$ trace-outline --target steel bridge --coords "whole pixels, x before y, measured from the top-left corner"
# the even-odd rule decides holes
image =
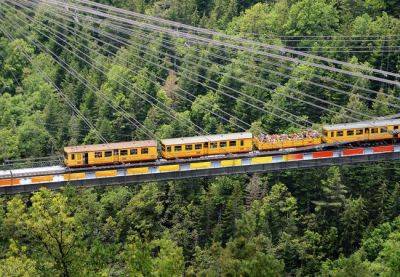
[[[400,158],[400,143],[391,145],[353,148],[339,147],[335,149],[320,149],[316,147],[294,151],[273,152],[253,152],[245,154],[224,156],[205,157],[201,158],[169,161],[159,161],[148,163],[115,165],[75,169],[71,169],[60,166],[41,167],[0,171],[0,194],[28,193],[36,191],[43,187],[51,189],[57,189],[69,185],[77,187],[88,187],[130,184],[145,182],[174,180],[236,174],[243,174],[262,173],[292,169],[311,168],[336,165],[377,162],[381,161],[396,160]]]

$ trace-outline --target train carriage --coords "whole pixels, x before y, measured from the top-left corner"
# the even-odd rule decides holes
[[[126,163],[152,161],[156,161],[160,157],[169,160],[181,158],[189,158],[204,157],[212,155],[220,155],[251,152],[254,144],[255,149],[263,151],[267,151],[316,145],[323,143],[349,143],[359,141],[374,141],[394,139],[398,139],[400,130],[400,119],[378,119],[380,120],[366,121],[352,123],[325,125],[321,128],[323,133],[311,130],[308,130],[293,134],[281,134],[277,135],[263,134],[258,137],[253,137],[251,132],[223,134],[165,139],[161,140],[161,156],[158,155],[157,141],[153,140],[124,142],[105,144],[76,146],[64,147],[65,163],[66,167],[83,167],[101,165]]]
[[[140,141],[122,142],[105,144],[89,145],[76,146],[64,147],[64,161],[66,166],[71,167],[80,167],[113,164],[127,163],[145,161],[152,161],[156,160],[158,156],[157,149],[157,141],[153,140],[148,140],[144,141]]]
[[[245,132],[243,133],[236,133],[213,135],[190,137],[174,138],[161,140],[162,156],[165,159],[188,158],[213,155],[248,152],[252,151],[253,143],[253,138],[252,133]]]
[[[257,149],[263,151],[267,151],[283,149],[292,148],[303,147],[317,145],[321,144],[321,138],[322,137],[319,136],[315,137],[306,137],[296,138],[280,139],[273,141],[264,141],[261,139],[256,137],[254,140],[254,143]]]
[[[389,119],[385,120],[365,121],[360,122],[329,125],[323,125],[323,141],[327,143],[347,142],[364,141],[368,141],[385,140],[389,139],[398,138],[398,135],[400,123],[400,119]]]

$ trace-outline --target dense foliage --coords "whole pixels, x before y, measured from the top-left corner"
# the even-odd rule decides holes
[[[400,168],[394,163],[248,176],[235,176],[92,190],[76,190],[71,188],[55,193],[43,190],[35,194],[0,198],[0,276],[67,276],[128,275],[135,276],[224,275],[237,276],[321,275],[328,276],[397,276],[400,272]],[[272,132],[284,132],[294,127],[286,121],[251,108],[220,93],[227,86],[315,122],[344,122],[349,112],[345,110],[325,111],[281,95],[287,94],[302,98],[295,89],[374,116],[396,113],[385,94],[367,94],[371,98],[378,98],[380,102],[366,101],[362,89],[352,88],[353,97],[310,85],[308,81],[321,82],[316,74],[340,80],[343,85],[328,83],[337,89],[350,90],[343,83],[356,84],[360,88],[383,91],[398,98],[400,90],[359,78],[346,76],[303,65],[281,63],[279,69],[256,56],[231,53],[228,61],[216,60],[217,49],[202,46],[196,50],[170,38],[146,38],[132,35],[130,47],[100,45],[90,35],[84,36],[86,29],[75,26],[75,34],[63,31],[67,42],[81,43],[80,50],[89,56],[83,60],[72,54],[76,49],[56,39],[44,27],[60,30],[46,15],[46,8],[36,11],[34,23],[26,24],[19,19],[17,12],[3,20],[1,28],[9,30],[13,36],[11,40],[0,32],[0,162],[8,159],[46,156],[59,153],[64,145],[100,142],[95,134],[59,97],[53,86],[43,76],[43,71],[110,142],[145,138],[144,134],[74,77],[71,72],[64,69],[47,53],[31,42],[31,38],[39,41],[81,74],[85,81],[112,99],[159,137],[170,137],[195,134],[194,130],[184,119],[191,120],[210,133],[237,131],[234,122],[227,124],[204,108],[220,108],[257,127]],[[113,0],[104,3],[270,43],[272,35],[274,43],[294,47],[309,47],[314,53],[358,64],[398,72],[400,65],[400,52],[385,51],[385,47],[400,45],[400,7],[397,0],[280,0],[276,1],[202,0],[177,1]],[[376,36],[374,41],[349,41],[339,36]],[[179,89],[187,90],[195,96],[192,103],[178,96]],[[250,83],[271,88],[267,90],[234,81],[230,76],[243,78]],[[165,107],[174,108],[178,113],[177,120],[168,117]],[[310,40],[305,36],[335,35],[332,39]],[[165,51],[161,39],[171,39],[172,50]],[[297,41],[286,41],[279,36],[300,36]],[[139,97],[132,89],[147,92],[147,96]],[[92,59],[103,72],[84,61]],[[359,46],[368,47],[370,51],[354,52]],[[142,45],[155,52],[146,53],[136,45]],[[340,47],[340,51],[323,51],[328,47]],[[173,60],[165,52],[175,54],[180,60]],[[279,82],[283,86],[271,86],[267,81]],[[196,57],[204,57],[204,62],[197,61]]]

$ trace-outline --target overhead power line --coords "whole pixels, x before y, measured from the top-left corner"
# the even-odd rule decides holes
[[[273,114],[273,115],[298,126],[300,127],[304,127],[304,125],[300,125],[296,122],[292,121],[290,118],[284,117],[278,114],[273,112],[252,104],[248,102],[245,102],[241,99],[235,97],[222,91],[218,91],[228,97],[232,98],[236,100],[245,104],[249,105],[254,108],[264,112],[267,113]],[[268,103],[263,102],[258,99],[252,97],[241,92],[228,87],[225,88],[230,89],[244,96],[251,98],[252,100],[260,102],[261,104],[271,106],[276,109],[289,115],[290,116],[295,117],[302,121],[306,122],[310,125],[312,125],[312,123],[302,118],[297,116],[277,107],[275,107]],[[212,87],[207,86],[208,88],[213,89]],[[158,64],[154,64],[154,65],[159,66]],[[106,43],[107,45],[106,41],[101,43]],[[201,84],[200,81],[199,84]]]
[[[362,65],[353,64],[329,58],[309,54],[298,51],[285,48],[285,47],[267,44],[240,38],[214,31],[171,21],[137,13],[90,1],[86,0],[77,0],[76,2],[109,11],[112,11],[118,15],[117,17],[108,15],[102,12],[94,12],[89,9],[84,8],[84,6],[80,6],[68,4],[66,6],[87,12],[113,19],[122,21],[133,24],[140,24],[140,22],[134,21],[129,21],[129,19],[124,20],[120,15],[124,15],[147,20],[154,23],[152,24],[142,23],[142,27],[158,29],[152,25],[162,23],[169,26],[173,26],[177,28],[181,28],[196,32],[213,36],[217,38],[222,38],[236,42],[238,42],[249,45],[260,47],[266,50],[270,49],[278,51],[282,53],[289,53],[313,59],[348,67],[349,68],[356,68],[364,71],[368,71],[380,74],[384,76],[391,76],[396,78],[400,78],[400,74],[385,71],[366,67]],[[55,4],[60,4],[60,1],[48,0],[43,0]],[[376,81],[381,81],[386,82],[391,80],[379,78],[375,78]],[[341,70],[350,75],[352,72],[345,70]],[[399,82],[390,82],[395,85],[400,85]],[[368,77],[373,78],[373,75]],[[180,33],[178,30],[176,34]],[[305,60],[300,62],[306,62]]]
[[[300,125],[296,122],[293,122],[290,118],[279,116],[281,115],[275,114],[275,116],[279,117],[284,120],[288,121],[294,124],[299,126],[300,127],[304,127],[304,125]],[[248,103],[249,104],[253,107],[262,111],[269,113],[271,113],[271,111],[266,110],[257,106],[251,105],[253,104]],[[291,116],[298,117],[295,115],[291,114],[287,112],[285,113],[287,113]],[[225,94],[226,96],[233,97],[233,96],[226,94]],[[301,120],[305,121],[305,119],[299,118]],[[242,101],[241,99],[237,99],[238,101]],[[87,55],[88,54],[82,53],[83,55]],[[77,49],[78,52],[81,52],[79,51],[81,50]],[[282,112],[285,112],[283,109]],[[310,125],[313,123],[309,123]],[[48,36],[46,35],[45,35],[46,37]],[[64,40],[61,38],[60,38],[60,39]],[[277,108],[278,110],[280,109],[278,108]],[[51,39],[50,37],[49,39]],[[66,43],[68,43],[67,41]],[[89,48],[88,50],[90,50]],[[74,54],[73,52],[72,54]],[[244,102],[246,103],[248,102]],[[263,104],[265,104],[264,102]],[[43,36],[43,33],[42,34]]]
[[[179,118],[179,116],[174,114],[176,112],[171,108],[167,106],[159,100],[140,89],[137,89],[143,94],[148,96],[155,101],[164,107],[166,110],[161,109],[161,107],[157,106],[142,95],[132,89],[126,85],[129,82],[123,78],[124,83],[118,82],[119,85],[130,91],[141,98],[152,106],[164,112],[176,120],[184,120],[195,127],[202,131],[203,133],[208,134],[200,127],[188,119],[184,118]],[[53,41],[68,52],[75,56],[82,61],[86,63],[103,74],[106,74],[106,72],[93,64],[99,62],[94,60],[93,61],[94,63],[88,61],[85,59],[92,60],[92,58],[79,49],[75,48],[76,51],[72,51],[65,47],[59,42],[67,43],[64,38],[60,36],[58,37],[60,41],[55,40],[45,34],[41,30],[36,30],[41,34],[49,39]],[[66,64],[64,60],[60,59],[57,55],[42,44],[37,41],[35,42],[31,40],[32,43],[36,44],[41,44],[44,49],[51,54],[60,65]],[[150,131],[144,125],[140,123],[135,119],[136,123],[140,125],[143,130]],[[113,107],[117,110],[121,108],[125,115],[128,113],[120,107]],[[101,97],[106,97],[101,91],[97,90],[97,92],[101,94]],[[153,132],[151,137],[159,139]],[[200,135],[202,134],[198,130],[194,129],[195,132]],[[71,69],[63,67],[70,73]],[[106,68],[102,63],[101,65],[105,70]],[[15,16],[20,20],[21,20],[19,16]],[[79,52],[82,56],[76,54]],[[79,75],[74,69],[75,73]],[[127,119],[130,117],[124,117]],[[24,15],[28,17],[30,16]],[[170,110],[170,112],[167,111]]]
[[[40,74],[44,80],[52,86],[53,86],[59,95],[77,114],[85,123],[90,129],[91,130],[93,130],[95,134],[103,143],[108,144],[108,142],[94,126],[90,121],[90,120],[85,117],[62,91],[49,77],[40,67],[36,66],[33,62],[31,57],[22,49],[19,50],[21,50],[23,55]],[[0,26],[0,29],[10,41],[14,41],[14,37],[4,29]]]
[[[185,38],[195,41],[201,41],[216,45],[217,46],[223,46],[235,49],[252,52],[252,53],[287,61],[308,65],[335,72],[385,83],[400,86],[399,82],[364,74],[360,72],[356,72],[342,69],[306,60],[303,60],[282,55],[284,53],[289,53],[301,55],[310,58],[318,58],[321,60],[332,63],[340,64],[350,68],[357,68],[365,71],[378,72],[387,76],[399,77],[400,75],[389,72],[364,67],[364,66],[352,64],[331,59],[308,54],[276,46],[266,45],[261,45],[255,42],[236,38],[236,42],[247,44],[251,43],[253,47],[248,47],[208,38],[179,31],[170,29],[156,25],[138,21],[109,14],[90,8],[83,6],[66,3],[62,3],[58,1],[48,0],[44,0],[45,2],[60,6],[69,9],[74,9],[77,11],[84,12],[101,17],[113,20],[124,22],[144,29],[156,31],[162,33],[167,33],[177,37]],[[211,31],[205,29],[205,33],[213,35],[217,37],[230,38],[234,38],[221,33],[214,33]],[[277,50],[281,55],[272,53],[266,51],[264,50]],[[260,47],[265,51],[256,50],[255,47]],[[198,29],[200,28],[189,26],[189,29]],[[186,28],[189,25],[185,25]]]
[[[115,36],[103,31],[93,28],[92,29],[101,35],[105,35],[106,37],[114,40],[123,45],[130,45],[134,44],[144,52],[149,53],[152,49],[147,50],[144,46],[133,42],[121,37],[115,38]],[[280,92],[275,92],[278,94],[282,94],[283,97],[291,98],[295,100],[315,107],[319,109],[330,111],[330,112],[339,114],[339,112],[329,109],[325,108],[321,106],[298,98],[291,95],[284,94]],[[290,88],[286,88],[293,92],[333,106],[339,108],[343,108],[336,104],[319,98],[311,95],[306,94],[298,90]],[[234,80],[237,80],[245,84],[266,90],[273,92],[270,88],[262,87],[260,85],[251,83],[245,80],[238,78],[234,78]],[[278,87],[282,87],[282,85],[278,83],[266,80],[253,76],[252,78],[262,82],[266,82],[273,85]],[[344,110],[348,111],[355,114],[359,115],[365,118],[373,118],[366,114],[357,111],[353,111],[344,107]],[[134,32],[127,32],[125,33],[131,35],[134,37],[143,37],[140,33]],[[181,59],[175,55],[168,54],[166,50],[165,55],[166,55],[174,59]],[[196,64],[189,61],[190,64],[201,67],[206,70],[210,68],[205,67],[200,64]],[[164,47],[172,52],[175,50],[173,48],[164,45]],[[345,115],[347,117],[356,121],[360,119],[358,119],[351,116]],[[213,81],[203,76],[198,76],[205,79],[205,80],[213,82]],[[197,54],[196,58],[201,61],[206,61],[198,56]],[[346,92],[339,90],[339,92],[352,95],[354,94]],[[375,100],[365,97],[361,96],[360,98],[366,98],[373,101]],[[150,54],[157,59],[161,58],[151,54]],[[102,41],[100,42],[109,45],[107,42]],[[222,75],[219,71],[214,73]],[[59,15],[65,19],[64,15]],[[281,74],[278,72],[272,72],[274,73]],[[181,66],[177,66],[178,68],[182,68]],[[222,59],[224,57],[218,56]],[[188,70],[185,67],[184,70]],[[233,76],[227,76],[231,78]],[[149,38],[148,36],[144,38]],[[66,19],[70,21],[70,19]],[[107,24],[104,26],[108,26]],[[198,74],[192,73],[196,75]]]
[[[283,95],[281,96],[288,97],[315,107],[319,109],[328,110],[334,113],[338,113],[339,115],[339,112],[333,111],[331,110],[315,104],[298,98],[290,95],[282,94]],[[321,101],[328,104],[341,108],[341,107],[331,102],[318,98],[314,96],[305,94],[300,91],[289,88],[288,89],[294,92],[314,99],[314,100]],[[259,85],[249,83],[249,82],[238,79],[240,81],[246,84],[254,86],[259,88],[268,90],[273,91],[269,89],[264,87],[260,87]],[[366,117],[372,118],[371,116],[354,111],[349,110],[350,112],[361,115],[361,116]],[[124,38],[119,38],[120,40],[116,40],[122,44],[127,45],[126,41],[126,38],[124,42],[120,41]],[[348,115],[344,116],[347,117],[353,120],[357,121],[358,119]],[[179,57],[173,56],[169,55],[171,54],[166,53],[166,55],[170,56],[170,57],[175,59],[179,59]],[[276,86],[281,86],[280,84],[272,82],[268,82]],[[111,38],[115,40],[115,38],[110,36],[106,36],[110,38]],[[264,81],[256,77],[258,81],[259,80]],[[148,51],[144,50],[144,52],[148,53]],[[198,76],[203,78],[205,78],[202,76]],[[343,109],[347,110],[347,107]],[[171,50],[173,49],[168,48]]]

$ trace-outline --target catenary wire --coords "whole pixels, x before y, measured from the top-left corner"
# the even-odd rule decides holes
[[[72,68],[67,68],[65,64],[67,64],[65,62],[61,62],[58,60],[54,58],[58,56],[56,55],[50,50],[46,48],[46,51],[46,52],[51,53],[50,54],[56,62],[70,74],[73,76],[77,77],[78,80],[90,90],[94,92],[96,93],[94,94],[100,94],[102,98],[108,100],[108,97],[103,93],[99,90],[97,90],[92,84],[90,88],[87,81],[78,73]],[[116,112],[120,112],[124,117],[127,120],[136,127],[140,126],[142,125],[138,122],[123,109],[117,106],[110,100],[111,101],[106,101]],[[39,46],[36,42],[35,44],[31,39],[31,42],[41,49],[45,48],[40,42],[37,42],[43,46]],[[155,135],[151,133],[147,133],[147,134],[150,138],[154,138],[154,137],[158,139]],[[145,130],[151,132],[151,131],[146,128],[147,127],[143,126]],[[136,123],[131,120],[132,119],[136,121]]]
[[[355,87],[358,89],[364,90],[370,92],[376,93],[380,93],[382,92],[377,92],[360,87],[357,87],[353,85],[345,83],[331,79],[327,77],[323,77],[324,80],[328,80],[337,81],[335,82],[340,83],[347,86],[347,85]],[[280,66],[278,65],[270,62],[269,63],[274,65],[276,66]],[[343,93],[345,91],[339,91],[336,89],[337,92],[341,92]],[[308,81],[310,84],[311,82],[307,80],[303,80],[306,82]],[[360,98],[365,98],[365,96],[361,96]],[[388,95],[389,97],[393,97],[394,96]],[[293,69],[290,67],[285,67],[291,69]],[[324,86],[324,88],[329,88],[326,86]],[[264,61],[262,61],[267,63],[269,62]],[[52,6],[53,5],[47,4],[48,5]],[[280,74],[278,71],[277,74]],[[317,85],[320,86],[321,88],[321,85]],[[315,84],[317,83],[312,83]]]
[[[352,84],[337,80],[330,78],[326,76],[321,76],[313,72],[311,75],[323,81],[326,81],[334,83],[345,86],[350,88],[375,94],[384,94],[381,92],[376,91],[366,88],[362,87]],[[253,57],[254,61],[260,62],[278,67],[281,67],[288,70],[293,71],[295,68],[285,65],[281,63],[275,63],[270,61],[264,60],[258,59],[260,58]],[[119,25],[107,23],[107,25],[117,31],[127,34],[126,31],[114,27]],[[291,79],[296,78],[296,77],[282,73],[277,71],[272,71],[276,74],[281,76],[285,76]],[[226,57],[221,56],[214,53],[210,53],[210,55],[215,57],[218,59],[223,59],[229,61]],[[303,80],[302,81],[319,86],[321,85],[316,83],[308,80]],[[257,65],[254,65],[255,67],[268,72],[272,72],[270,70],[264,69]],[[387,94],[387,96],[398,100],[394,95]],[[330,87],[324,86],[324,88],[336,90],[334,88]],[[133,32],[132,29],[128,31]],[[240,64],[245,65],[243,62]],[[124,28],[127,30],[127,28],[123,27]]]
[[[84,116],[61,90],[48,76],[48,75],[43,72],[39,67],[35,66],[35,65],[32,60],[23,49],[21,49],[22,53],[24,56],[31,64],[42,76],[50,85],[52,85],[61,97],[77,114],[87,125],[90,129],[94,131],[96,135],[103,143],[108,144],[108,142],[86,117]],[[0,30],[7,36],[10,41],[14,40],[13,36],[0,26]]]
[[[212,114],[229,123],[233,124],[244,132],[246,129],[232,121],[210,110],[205,107],[201,107]],[[252,126],[248,123],[227,112],[226,112],[219,108],[217,108],[217,110],[233,119],[234,120],[239,122],[247,126],[247,127],[251,127]],[[119,48],[111,44],[104,41],[102,41],[95,37],[93,37],[93,39],[101,43],[112,47],[116,49],[120,49]],[[178,88],[178,89],[188,95],[189,95],[194,98],[196,97],[195,95],[179,87]],[[155,78],[160,80],[161,81],[165,81],[164,79],[149,72],[150,75]],[[175,94],[178,96],[192,103],[194,103],[194,101],[188,98],[182,96],[178,94]],[[66,28],[71,32],[76,32],[76,30],[71,31],[71,27],[67,26],[62,26],[58,24],[61,28]],[[135,67],[136,68],[140,69],[140,67],[134,64],[129,61],[125,61],[129,64]],[[146,80],[148,80],[153,83],[157,85],[159,85],[160,84],[156,82],[150,78],[146,78]],[[110,51],[106,49],[104,51],[112,55],[116,55]],[[168,70],[168,68],[161,66],[160,67],[167,70]],[[81,37],[87,41],[90,41],[86,38]],[[156,66],[158,64],[152,63]],[[77,32],[81,33],[83,32],[79,31]],[[53,23],[57,24],[56,22]]]
[[[311,95],[306,94],[298,90],[297,90],[289,88],[288,89],[296,93],[303,95],[303,96],[312,98],[315,100],[320,101],[327,104],[342,108],[342,107],[336,104],[316,97]],[[291,98],[293,99],[321,109],[327,110],[331,112],[339,114],[340,112],[333,111],[330,109],[328,109],[310,102],[283,94],[282,96]],[[252,84],[247,81],[240,79],[236,79],[243,83],[267,90],[272,91],[271,89]],[[373,118],[371,116],[351,110],[347,109],[350,111],[363,117],[368,117]],[[127,41],[127,40],[122,38],[118,38],[118,42],[128,46]],[[276,86],[283,87],[282,85],[274,82],[268,81],[265,82],[268,82]],[[166,55],[171,57],[172,58],[176,59],[180,59],[179,57],[166,53]],[[349,118],[356,121],[360,119],[357,118],[351,117]],[[254,78],[260,81],[265,81],[259,78],[255,77]],[[205,69],[207,68],[201,65],[197,65]],[[111,38],[115,40],[116,39],[110,36],[106,36],[110,38]],[[170,50],[172,50],[172,49],[166,46],[164,46]],[[144,52],[148,53],[148,51],[144,50]],[[137,37],[137,34],[135,34],[134,37]],[[279,92],[277,92],[277,94],[282,94]],[[96,32],[100,32],[97,29]],[[194,63],[190,62],[188,62],[192,64]],[[349,116],[346,115],[346,117],[350,117]],[[128,43],[132,43],[133,42],[128,42]],[[218,72],[214,72],[217,73],[218,75]]]
[[[291,123],[298,125],[300,127],[305,127],[302,125],[300,125],[295,122],[291,121]],[[288,120],[289,120],[289,119],[282,117],[281,118],[281,119]],[[261,109],[261,108],[257,106],[253,106],[256,108]],[[262,110],[267,112],[269,112],[263,109]],[[313,123],[309,122],[310,125]],[[304,119],[301,120],[306,121]],[[240,100],[242,99],[237,99]],[[280,115],[275,115],[278,116]]]
[[[306,102],[309,104],[313,105],[318,108],[323,108],[321,109],[329,110],[327,109],[317,105],[315,105],[312,103]],[[352,117],[350,117],[350,118],[354,120],[359,120]],[[307,102],[305,101],[300,99],[300,101]],[[368,118],[368,116],[363,114],[363,116],[367,116]],[[335,112],[338,113],[339,115],[339,112]],[[310,95],[305,95],[308,96]],[[317,99],[320,100],[322,99]],[[177,58],[176,56],[175,58]],[[330,109],[329,111],[331,111]],[[350,116],[346,116],[348,117]]]
[[[109,14],[96,10],[77,5],[50,0],[43,0],[56,5],[61,5],[62,7],[74,9],[101,17],[129,23],[140,28],[153,30],[162,33],[167,33],[177,37],[192,39],[196,41],[201,41],[220,46],[224,46],[235,49],[248,51],[257,54],[277,59],[299,63],[352,76],[359,77],[384,83],[394,85],[400,86],[400,82],[364,74],[360,72],[355,72],[342,69],[322,64],[320,64],[307,60],[303,60],[258,50],[254,48],[239,45],[216,40],[181,32],[176,30],[170,30],[170,29],[147,23],[140,22],[122,17]],[[337,63],[352,68],[361,68],[365,70],[390,76],[399,77],[400,75],[393,73],[375,69],[367,68],[363,66],[351,64],[327,58],[304,53],[297,51],[284,48],[273,45],[262,45],[262,44],[250,41],[253,46],[261,47],[265,50],[270,49],[278,51],[281,53],[289,53],[301,55],[305,57],[312,58],[318,57],[321,60],[328,62]],[[216,36],[226,37],[226,34],[216,33]],[[238,39],[239,42],[250,42],[242,39]],[[206,32],[212,32],[208,30]]]
[[[289,79],[294,79],[317,86],[323,88],[344,94],[352,95],[356,95],[355,93],[349,92],[332,87],[313,82],[313,81],[303,79],[280,72],[276,70],[271,70],[263,68],[253,63],[252,66],[263,71],[269,72]],[[351,87],[355,89],[362,90],[370,93],[379,94],[384,94],[383,92],[379,92],[360,87],[347,83],[328,78],[328,77],[321,76],[314,74],[312,75],[321,79],[331,81],[343,85]],[[115,28],[114,30],[127,34],[144,37],[140,33],[130,30],[119,29]],[[267,61],[262,61],[258,59],[254,59],[257,61],[272,65],[277,67],[282,66],[286,69],[292,70],[295,68],[285,66]],[[217,59],[221,59],[230,62],[230,59],[220,55],[214,53],[210,53],[210,56],[216,57]],[[380,102],[380,100],[370,98],[366,96],[357,94],[358,97],[374,102]],[[189,54],[189,55],[198,59],[204,60],[197,55],[193,55]],[[243,66],[248,66],[244,62],[236,60]],[[388,94],[385,95],[392,98],[398,100],[395,96]],[[165,44],[173,45],[163,38],[162,38]],[[388,104],[394,107],[400,108],[400,106],[390,103]],[[108,22],[106,26],[113,27]],[[195,50],[197,53],[200,49],[195,48]],[[171,50],[170,46],[166,48]],[[206,62],[211,62],[210,60]],[[102,31],[100,32],[107,33]]]
[[[309,54],[303,53],[299,51],[291,50],[280,46],[264,44],[259,42],[244,39],[235,37],[222,33],[211,30],[206,29],[192,26],[167,20],[137,13],[94,2],[86,0],[79,0],[75,2],[77,2],[91,5],[97,7],[109,10],[115,11],[119,15],[116,20],[127,21],[122,19],[127,19],[120,16],[122,14],[126,14],[131,16],[143,18],[151,21],[157,23],[163,23],[172,25],[176,27],[184,28],[193,31],[195,31],[214,36],[234,40],[235,42],[239,42],[243,43],[262,47],[266,49],[271,49],[286,53],[286,52],[305,57],[313,59],[321,60],[327,62],[337,64],[348,67],[353,68],[370,71],[381,74],[385,76],[392,76],[398,78],[400,77],[400,75],[395,73],[385,71],[376,69],[367,68],[361,65],[357,65],[329,58],[321,57]],[[44,0],[55,4],[59,4],[61,2],[54,0]],[[66,7],[76,8],[80,6],[78,6],[69,4],[65,4]],[[90,9],[86,9],[81,6],[81,10],[91,13]],[[107,18],[107,14],[101,12],[99,13]],[[148,23],[143,26],[151,28]],[[398,81],[391,84],[399,85]],[[94,14],[99,14],[95,11]],[[384,82],[384,79],[380,80]],[[347,73],[352,73],[348,71]]]
[[[154,105],[152,102],[141,95],[139,93],[135,92],[124,84],[119,83],[121,86],[137,95],[147,102],[151,105],[159,109],[164,112],[166,112],[159,107]],[[102,74],[106,74],[104,70],[100,70],[100,69],[90,62],[87,61],[78,55],[73,51],[70,50],[66,48],[63,48],[80,59],[84,62],[100,71]],[[145,94],[153,99],[157,102],[164,106],[167,109],[171,109],[174,113],[175,111],[168,107],[157,99],[148,94],[142,90],[139,90],[144,94]],[[196,127],[204,133],[207,133],[200,127],[188,119],[187,121]],[[78,49],[76,49],[76,50],[89,59],[92,59],[87,54]],[[177,116],[172,113],[167,114],[176,120],[179,120]],[[53,40],[53,39],[49,37],[39,30],[36,30],[40,33],[45,36],[49,39]],[[60,47],[64,47],[58,41],[54,40],[55,44],[56,42]],[[67,42],[64,39],[59,37],[59,39],[65,43]],[[198,135],[203,134],[198,131],[194,130]],[[53,57],[57,57],[53,52]],[[46,49],[47,51],[51,51],[52,50]],[[125,83],[126,82],[128,81],[124,79]],[[141,124],[142,128],[143,127],[145,126]],[[15,17],[18,17],[20,21],[21,19],[17,16]],[[24,14],[24,16],[28,16],[26,15]],[[102,67],[104,67],[105,68],[103,64]]]

